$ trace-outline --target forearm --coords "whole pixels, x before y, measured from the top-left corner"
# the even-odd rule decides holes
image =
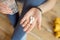
[[[57,0],[48,0],[47,2],[39,6],[39,7],[42,11],[42,13],[44,13],[52,9],[56,3]]]

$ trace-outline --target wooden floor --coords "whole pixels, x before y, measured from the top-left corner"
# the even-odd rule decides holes
[[[36,28],[37,26],[36,24],[36,27],[27,35],[27,40],[60,40],[60,39],[56,38],[53,33],[54,33],[53,30],[53,23],[56,17],[60,17],[60,0],[58,0],[54,8],[50,11],[42,15],[43,16],[42,21],[42,28],[43,29],[39,30]],[[0,19],[2,19],[2,18],[6,21],[5,23],[5,25],[7,21],[5,20],[8,20],[7,17],[2,14],[0,14]],[[20,11],[22,6],[18,6],[19,8]],[[0,20],[0,23],[4,21]],[[18,4],[20,5],[19,2]],[[3,23],[3,25],[4,25],[4,24]]]
[[[27,40],[60,40],[60,39],[56,38],[55,37],[53,33],[53,25],[54,27],[53,23],[56,17],[60,17],[60,0],[58,0],[57,3],[54,8],[50,11],[42,15],[43,16],[42,21],[42,30],[40,32],[36,27],[32,30],[33,31],[29,33],[31,34],[28,34],[28,36]]]

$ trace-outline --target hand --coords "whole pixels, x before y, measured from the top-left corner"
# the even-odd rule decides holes
[[[29,33],[35,26],[37,22],[38,26],[37,27],[40,31],[41,27],[41,14],[40,10],[39,10],[36,8],[31,8],[24,16],[20,22],[20,23],[24,29],[23,30],[27,33]],[[33,16],[34,18],[34,20],[32,24],[30,24],[30,17]]]
[[[12,13],[12,11],[6,4],[0,3],[0,13],[8,14]]]

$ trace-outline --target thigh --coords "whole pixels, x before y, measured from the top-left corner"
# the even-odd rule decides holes
[[[39,6],[48,0],[27,0],[23,2],[26,2],[24,3],[27,7],[27,5],[34,6]]]
[[[19,17],[19,13],[18,12],[13,15],[7,15],[9,20],[11,24],[15,27],[18,21]]]
[[[22,18],[28,10],[32,7],[34,7],[39,6],[47,1],[48,0],[25,0],[24,2],[23,9],[21,14]]]

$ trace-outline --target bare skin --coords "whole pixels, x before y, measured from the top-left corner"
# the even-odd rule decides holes
[[[41,20],[42,16],[41,15],[41,11],[40,11],[36,8],[31,8],[26,14],[20,22],[20,24],[22,24],[24,28],[24,30],[27,34],[28,33],[35,27],[36,23],[38,23],[38,26],[37,26],[40,31],[41,29]],[[48,0],[47,2],[39,6],[39,7],[42,11],[42,13],[44,13],[52,9],[56,3],[56,0]],[[29,17],[32,16],[36,19],[35,20],[32,24],[31,26],[29,22]],[[25,20],[26,20],[26,21],[25,22]]]
[[[7,14],[13,13],[12,12],[12,11],[9,7],[8,5],[7,7],[7,5],[0,2],[0,13]]]
[[[29,33],[35,26],[37,22],[38,24],[37,28],[40,30],[41,28],[41,18],[42,18],[41,14],[47,12],[48,11],[52,9],[56,3],[56,0],[48,0],[47,2],[39,6],[39,7],[42,11],[42,13],[41,12],[41,11],[36,8],[31,8],[25,15],[21,20],[20,23],[23,27],[24,29],[23,30],[27,33]],[[1,12],[5,14],[11,13],[12,11],[7,5],[3,4],[0,3],[0,12]],[[29,21],[30,23],[29,18],[31,16],[33,16],[35,18],[34,22],[30,25]]]
[[[42,28],[40,28],[41,24],[41,16],[42,18],[40,10],[36,8],[31,8],[26,14],[20,22],[20,25],[21,23],[24,28],[24,31],[28,33],[35,27],[36,23],[38,23],[38,24],[37,28],[40,29]],[[31,25],[30,22],[29,17],[32,16],[35,18],[35,19],[33,23]],[[36,13],[36,11],[37,11],[37,12]]]

